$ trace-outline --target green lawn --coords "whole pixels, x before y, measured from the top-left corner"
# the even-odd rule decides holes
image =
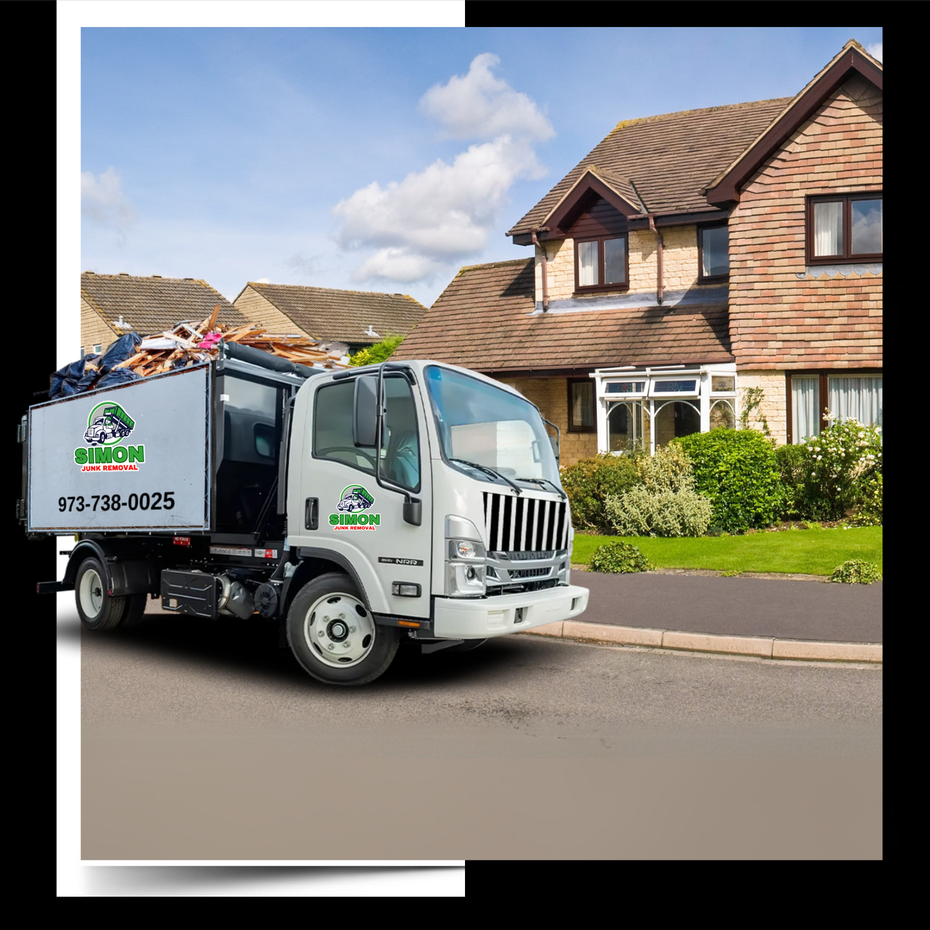
[[[575,535],[572,563],[588,564],[595,547],[618,538],[636,545],[657,568],[675,568],[762,573],[794,573],[828,576],[839,565],[848,559],[862,559],[882,566],[882,527],[861,527],[849,529],[833,528],[829,529],[817,528],[755,533],[739,536],[680,538],[626,537]]]

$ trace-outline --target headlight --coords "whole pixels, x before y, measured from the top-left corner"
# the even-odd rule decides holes
[[[446,518],[445,526],[447,551],[445,577],[445,593],[450,596],[482,596],[486,593],[485,578],[486,550],[476,526],[465,518],[451,515]]]

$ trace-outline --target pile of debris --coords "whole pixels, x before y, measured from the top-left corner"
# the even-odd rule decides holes
[[[218,304],[210,317],[199,322],[181,322],[170,331],[143,337],[135,333],[128,333],[115,341],[102,356],[90,354],[55,373],[51,378],[50,399],[66,396],[141,378],[217,358],[220,344],[233,342],[269,353],[279,358],[304,366],[327,369],[346,369],[349,364],[348,356],[336,351],[328,351],[322,343],[297,335],[270,333],[258,323],[238,327],[216,323],[220,307]]]

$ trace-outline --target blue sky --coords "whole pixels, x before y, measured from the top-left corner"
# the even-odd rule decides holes
[[[81,270],[203,278],[231,300],[251,280],[409,294],[429,306],[462,265],[528,256],[528,249],[513,245],[504,233],[621,120],[688,109],[793,95],[853,37],[881,55],[880,27],[526,29],[431,27],[365,28],[307,27],[306,4],[287,3],[272,28],[225,27],[224,7],[240,17],[254,4],[214,2],[199,27],[89,26],[80,36]],[[447,17],[457,3],[417,3]],[[169,13],[152,22],[179,22],[168,3]]]

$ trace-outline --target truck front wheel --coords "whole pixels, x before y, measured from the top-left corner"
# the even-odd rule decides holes
[[[109,594],[106,587],[106,573],[98,558],[90,557],[82,562],[78,569],[75,581],[75,591],[77,608],[82,624],[89,630],[98,631],[110,629],[119,625],[123,618],[126,602],[126,597],[115,597]]]
[[[330,684],[359,685],[369,683],[384,673],[393,660],[399,644],[399,630],[391,627],[378,626],[352,581],[347,575],[333,572],[322,575],[312,580],[297,593],[287,614],[287,636],[290,647],[300,665],[314,678]]]

